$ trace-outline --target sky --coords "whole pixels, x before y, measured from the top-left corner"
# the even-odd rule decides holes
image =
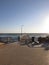
[[[22,29],[22,33],[49,33],[49,0],[0,0],[0,33],[21,33],[21,27]]]

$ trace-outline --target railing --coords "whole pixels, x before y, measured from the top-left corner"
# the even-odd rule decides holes
[[[0,37],[0,42],[9,43],[13,42],[18,41],[18,38],[8,37]]]

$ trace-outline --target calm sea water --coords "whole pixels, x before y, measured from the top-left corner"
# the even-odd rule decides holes
[[[18,41],[18,36],[22,35],[17,33],[18,34],[9,34],[11,33],[7,34],[8,33],[4,34],[0,34],[0,37],[13,37],[11,38],[15,41]],[[26,33],[31,37],[35,37],[35,40],[38,40],[38,37],[41,37],[39,36],[43,37],[48,36],[48,34],[42,33]],[[24,34],[24,33],[23,32],[23,34]]]
[[[41,36],[42,37],[48,36],[49,34],[43,33],[26,33],[31,37],[37,37]],[[4,33],[6,34],[0,34],[0,37],[17,37],[21,35],[20,33],[15,34],[14,32],[13,34],[9,33],[10,34]],[[24,33],[23,32],[23,34],[24,34]]]

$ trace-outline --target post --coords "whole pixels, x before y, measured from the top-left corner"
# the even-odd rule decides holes
[[[23,29],[23,25],[21,25],[21,34],[22,36]]]

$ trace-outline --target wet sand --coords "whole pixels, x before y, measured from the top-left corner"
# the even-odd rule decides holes
[[[48,60],[49,56],[49,51],[45,51],[44,48],[30,48],[26,46],[20,46],[20,45],[16,43],[11,43],[13,44],[9,44],[1,46],[0,47],[0,65],[49,65],[49,58]]]

